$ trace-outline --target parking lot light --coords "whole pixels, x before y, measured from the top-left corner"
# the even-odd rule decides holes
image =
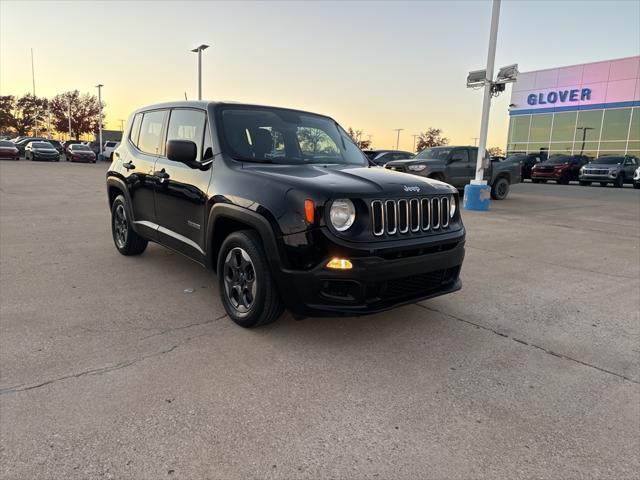
[[[101,92],[101,88],[105,85],[101,84],[99,84],[95,86],[98,88],[99,111],[99,158],[101,161],[103,153],[102,138],[102,111]]]
[[[198,54],[198,100],[202,100],[202,51],[209,47],[209,45],[203,44],[199,46],[190,51]]]

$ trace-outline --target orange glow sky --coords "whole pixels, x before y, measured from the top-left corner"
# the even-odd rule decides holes
[[[34,49],[37,95],[50,97],[70,89],[96,93],[95,85],[102,82],[107,128],[117,129],[132,109],[156,102],[196,97],[196,55],[188,51],[203,42],[213,46],[203,54],[203,98],[242,101],[304,109],[330,115],[345,127],[354,127],[372,135],[375,148],[395,147],[395,128],[403,128],[399,148],[412,149],[412,135],[432,126],[441,127],[454,144],[472,144],[478,135],[482,92],[465,89],[466,72],[485,67],[491,5],[488,0],[466,1],[362,2],[124,2],[38,2],[1,0],[0,5],[0,95],[20,95],[32,91],[30,49]],[[502,0],[496,66],[519,63],[521,72],[640,54],[640,1],[516,1]],[[488,145],[506,147],[510,88],[493,103]]]

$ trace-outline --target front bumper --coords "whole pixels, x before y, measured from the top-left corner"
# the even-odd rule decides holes
[[[555,180],[559,179],[563,176],[564,172],[562,171],[544,172],[532,171],[531,175],[531,179],[546,179]]]
[[[617,177],[617,173],[612,175],[610,174],[582,174],[579,176],[579,180],[582,181],[606,182],[614,182]]]
[[[463,229],[444,238],[426,240],[422,247],[417,249],[413,246],[409,253],[398,249],[369,250],[368,256],[358,256],[356,250],[353,256],[345,256],[353,262],[353,268],[349,270],[334,270],[326,268],[329,257],[313,269],[304,271],[281,269],[277,275],[279,289],[284,302],[288,309],[297,314],[311,316],[359,315],[375,313],[453,292],[462,288],[459,276],[464,256],[465,233]]]

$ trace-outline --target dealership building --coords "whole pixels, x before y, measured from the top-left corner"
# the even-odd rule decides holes
[[[509,114],[510,118],[507,148],[508,153],[524,152],[533,153],[586,155],[593,158],[607,154],[640,156],[640,56],[522,73],[513,85]]]

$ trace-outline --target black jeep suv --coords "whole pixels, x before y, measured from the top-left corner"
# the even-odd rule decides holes
[[[150,240],[162,244],[217,272],[220,293],[228,315],[241,326],[250,327],[272,322],[287,307],[298,316],[335,314],[356,315],[374,312],[460,290],[459,274],[464,255],[465,232],[460,216],[457,189],[441,182],[373,167],[342,128],[332,118],[301,111],[242,104],[203,102],[177,102],[144,107],[132,114],[122,142],[115,152],[107,176],[108,199],[112,214],[112,233],[117,250],[124,255],[141,254]]]

